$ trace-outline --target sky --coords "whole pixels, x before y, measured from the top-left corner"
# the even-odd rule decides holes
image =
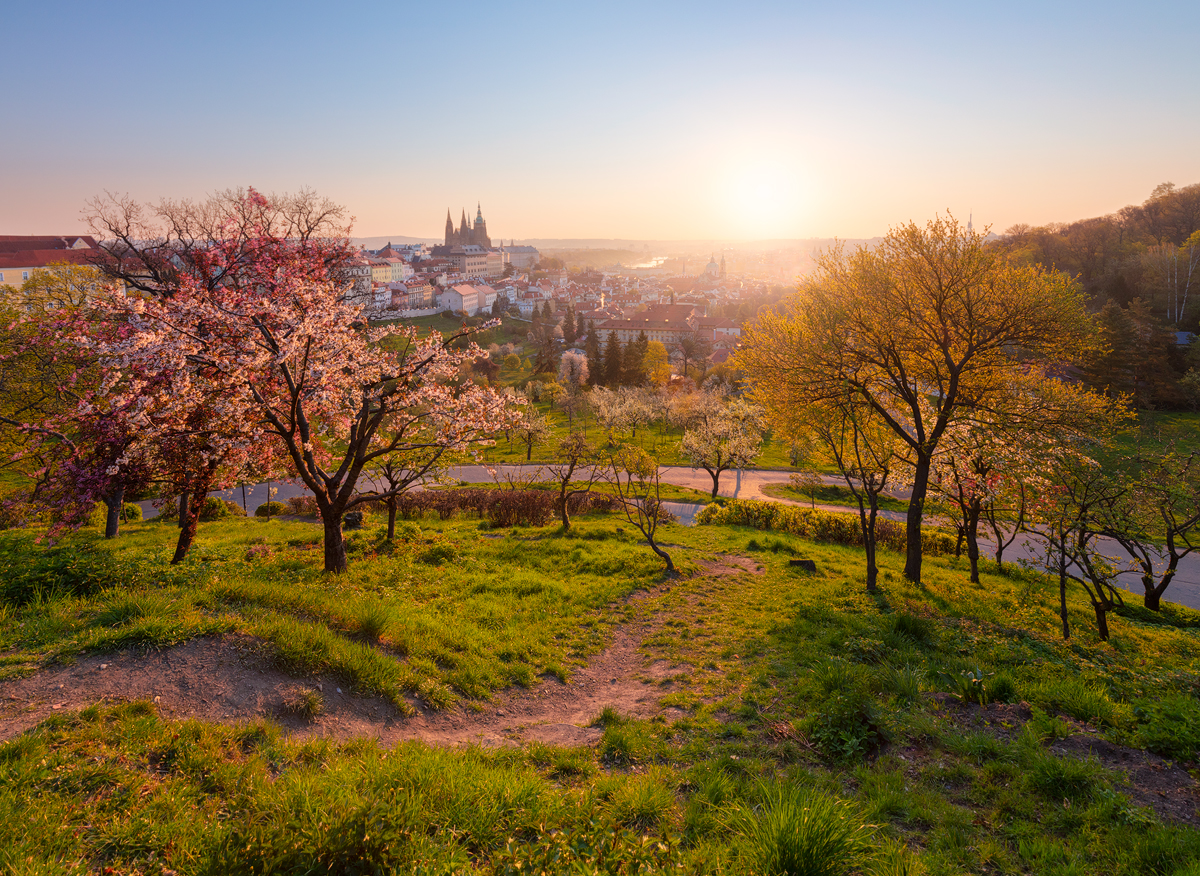
[[[946,211],[999,232],[1016,223],[1042,224],[1103,215],[1145,200],[1157,183],[1200,183],[1200,121],[1195,90],[1199,69],[1200,2],[835,3],[781,2],[432,3],[426,2],[84,2],[20,3],[5,13],[6,44],[0,67],[0,234],[86,233],[80,213],[88,199],[109,191],[144,201],[191,198],[242,185],[277,193],[309,188],[348,207],[356,235],[442,236],[446,215],[481,206],[493,238],[749,239],[869,236]]]

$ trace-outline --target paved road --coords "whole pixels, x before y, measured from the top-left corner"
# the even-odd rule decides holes
[[[791,472],[750,469],[723,473],[720,479],[720,495],[737,498],[782,501],[765,495],[761,488],[773,484],[788,484]],[[1184,559],[1166,594],[1167,600],[1200,610],[1200,555],[1194,554]],[[503,465],[491,468],[481,465],[469,465],[450,469],[450,478],[469,483],[488,483],[494,481],[493,470],[502,481],[505,474],[533,476],[538,466]],[[707,472],[680,466],[663,466],[660,479],[665,483],[711,492],[712,481]],[[1005,550],[1005,561],[1037,561],[1041,553],[1034,539],[1025,537]],[[272,482],[272,498],[280,502],[309,492],[300,482]],[[245,506],[250,513],[267,498],[267,484],[246,487]],[[688,526],[701,506],[687,503],[668,503],[668,507]],[[1134,594],[1134,601],[1140,604],[1142,588],[1137,576],[1126,574],[1119,581],[1124,588]],[[994,544],[981,538],[981,565],[993,562]],[[1115,557],[1129,557],[1116,542],[1104,541],[1104,551]],[[237,488],[213,494],[243,504],[242,489]],[[843,506],[817,505],[818,509],[840,513],[855,513],[854,509]],[[879,516],[902,521],[905,516],[899,512],[881,511]],[[149,502],[140,503],[147,518],[158,514]],[[826,483],[842,483],[838,478],[825,477]]]

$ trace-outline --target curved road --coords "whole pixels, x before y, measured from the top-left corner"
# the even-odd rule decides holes
[[[720,495],[735,498],[776,501],[788,504],[802,504],[766,496],[761,490],[766,485],[787,484],[791,475],[790,471],[748,469],[723,473],[720,479]],[[1164,596],[1166,600],[1200,610],[1200,555],[1192,554],[1181,561],[1178,572]],[[663,483],[692,488],[710,494],[712,487],[711,477],[702,469],[694,470],[684,466],[664,466],[659,470]],[[469,483],[488,483],[494,480],[488,466],[469,465],[451,468],[450,478]],[[1006,561],[1036,561],[1040,555],[1035,541],[1024,536],[1005,551]],[[271,482],[272,498],[282,501],[310,492],[298,481]],[[245,487],[245,507],[249,510],[266,500],[267,484]],[[684,503],[666,503],[683,523],[690,525],[701,506]],[[1126,572],[1120,579],[1122,586],[1133,594],[1132,601],[1140,605],[1142,589],[1138,577]],[[502,465],[493,467],[501,479],[505,473],[518,473],[527,469],[530,476],[543,466]],[[981,539],[981,567],[992,561],[994,547],[991,541]],[[243,505],[242,488],[212,494]],[[1114,557],[1129,557],[1117,543],[1105,540],[1105,547]],[[843,506],[817,505],[818,509],[841,513],[854,513],[855,509]],[[902,521],[905,516],[900,512],[881,511],[879,516]],[[158,513],[148,501],[141,504],[146,518],[153,517]],[[825,483],[840,484],[841,479],[826,476]]]

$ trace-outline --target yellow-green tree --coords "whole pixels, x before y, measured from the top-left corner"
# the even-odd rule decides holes
[[[99,269],[91,266],[66,263],[58,263],[34,270],[13,296],[13,304],[26,312],[56,310],[83,306],[93,296],[110,282]]]
[[[656,387],[665,386],[669,380],[671,375],[668,353],[664,344],[658,341],[649,341],[642,363],[642,367],[650,384]]]
[[[876,248],[834,249],[820,259],[818,270],[781,309],[764,311],[747,332],[737,360],[754,386],[754,397],[775,421],[787,425],[802,406],[836,401],[852,389],[907,446],[912,465],[912,496],[907,517],[906,577],[919,582],[921,575],[921,526],[934,456],[947,429],[967,411],[987,409],[1007,392],[1015,377],[1032,364],[1057,364],[1074,359],[1086,341],[1088,326],[1080,290],[1069,277],[1034,266],[1017,266],[951,217],[934,219],[922,227],[910,222],[890,232]]]

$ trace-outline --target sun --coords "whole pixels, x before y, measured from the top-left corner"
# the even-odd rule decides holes
[[[721,226],[734,236],[751,239],[796,237],[807,212],[809,199],[799,172],[782,161],[760,158],[739,160],[725,175],[718,193]]]

